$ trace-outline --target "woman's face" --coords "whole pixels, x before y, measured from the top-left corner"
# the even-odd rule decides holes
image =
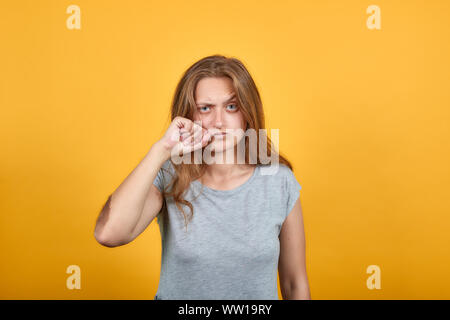
[[[201,125],[209,131],[213,133],[220,132],[226,132],[226,129],[231,130],[237,138],[235,140],[231,134],[224,136],[216,135],[213,137],[211,149],[217,152],[222,152],[236,145],[241,139],[246,128],[246,123],[237,101],[234,90],[232,80],[227,77],[208,77],[200,80],[197,84],[195,95],[196,107],[193,118],[194,121],[201,121]],[[241,132],[235,129],[243,129]]]

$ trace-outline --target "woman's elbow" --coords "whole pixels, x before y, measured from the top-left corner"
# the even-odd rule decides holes
[[[96,229],[94,232],[94,237],[98,243],[102,245],[103,246],[111,248],[121,246],[126,244],[130,241],[126,241],[122,239],[119,239],[112,237],[100,232]]]

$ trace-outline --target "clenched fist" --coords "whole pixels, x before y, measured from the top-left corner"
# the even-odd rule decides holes
[[[180,156],[192,152],[205,146],[212,140],[212,134],[206,129],[201,126],[199,122],[194,122],[189,119],[178,116],[175,117],[164,135],[159,141],[166,151],[170,154],[176,154]]]

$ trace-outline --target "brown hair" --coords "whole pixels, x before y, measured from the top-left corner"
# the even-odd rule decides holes
[[[178,84],[171,105],[171,120],[178,116],[184,117],[192,120],[196,106],[195,97],[195,89],[200,79],[207,77],[229,77],[232,81],[239,107],[247,124],[247,129],[253,128],[258,134],[260,129],[265,129],[265,124],[264,115],[261,98],[255,83],[248,71],[241,61],[232,57],[228,58],[222,55],[213,55],[202,58],[186,70]],[[189,164],[182,163],[177,165],[170,160],[173,167],[176,173],[172,179],[171,183],[163,190],[163,195],[168,196],[172,196],[178,209],[182,212],[185,220],[186,230],[187,228],[187,217],[181,205],[187,205],[190,209],[192,218],[194,211],[192,204],[183,198],[191,182],[199,178],[204,174],[207,164],[203,163],[195,165],[193,161]],[[292,170],[292,164],[278,152],[278,160],[280,164],[284,164]],[[271,155],[272,145],[270,138],[266,135],[267,143],[267,154]],[[245,163],[248,163],[249,155],[249,146],[245,142]],[[257,153],[253,159],[257,159],[257,164],[261,164],[258,149]],[[257,133],[257,148],[259,148],[259,143],[260,137]],[[165,192],[170,185],[172,188],[170,192]]]

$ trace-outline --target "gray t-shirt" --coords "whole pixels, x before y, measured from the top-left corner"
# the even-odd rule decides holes
[[[301,187],[290,168],[280,163],[276,174],[263,173],[267,165],[257,165],[252,176],[246,182],[231,190],[217,190],[207,187],[196,180],[191,183],[184,198],[192,203],[194,209],[193,218],[189,221],[186,229],[184,216],[177,208],[172,197],[165,197],[167,210],[161,211],[157,217],[161,235],[162,247],[160,281],[154,300],[262,300],[278,300],[277,276],[280,247],[279,235],[283,222],[292,209],[300,194]],[[159,171],[153,183],[160,191],[170,183],[172,177],[175,173],[171,161],[167,160]],[[191,213],[188,206],[181,205],[189,218]]]

